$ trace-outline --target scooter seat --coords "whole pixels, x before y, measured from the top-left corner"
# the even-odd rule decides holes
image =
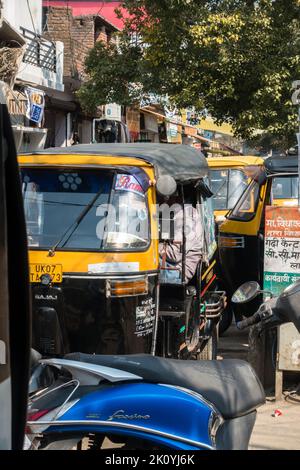
[[[262,386],[252,367],[246,361],[231,359],[219,361],[199,361],[167,359],[155,356],[141,354],[121,356],[101,355],[93,355],[81,353],[71,353],[66,355],[65,359],[78,361],[111,367],[132,373],[141,376],[147,382],[173,385],[183,387],[198,393],[204,398],[215,406],[225,419],[232,419],[250,413],[265,402],[265,394]]]

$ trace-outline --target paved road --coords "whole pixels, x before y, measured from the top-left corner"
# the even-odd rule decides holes
[[[289,403],[285,401],[281,402],[268,402],[258,410],[258,414],[256,424],[252,436],[249,449],[254,450],[300,450],[300,396],[299,399],[299,403],[295,404]],[[282,415],[276,418],[272,416],[275,409],[280,409]]]

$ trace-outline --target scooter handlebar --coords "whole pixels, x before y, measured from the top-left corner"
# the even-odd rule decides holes
[[[237,323],[237,325],[236,325],[239,330],[243,330],[244,329],[260,322],[262,317],[260,312],[256,312],[254,315],[248,318]]]

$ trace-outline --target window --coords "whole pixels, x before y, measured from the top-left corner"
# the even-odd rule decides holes
[[[108,218],[108,228],[104,243],[104,247],[109,250],[114,249],[142,249],[147,247],[149,243],[149,224],[148,211],[145,194],[139,194],[129,191],[115,190],[113,194],[111,208]]]
[[[272,180],[272,199],[298,199],[298,177],[294,176],[288,176],[286,177],[274,177]]]
[[[260,187],[259,183],[253,180],[247,188],[238,202],[227,217],[229,220],[233,220],[250,221],[255,215],[256,210],[259,198],[260,191]]]
[[[211,170],[210,175],[211,185],[211,189],[214,194],[213,199],[213,206],[214,210],[228,210],[233,208],[241,196],[247,186],[248,182],[248,178],[243,171],[234,169],[226,170]]]
[[[140,249],[148,246],[149,241],[148,226],[148,209],[145,194],[134,176],[130,175],[115,175],[113,171],[94,170],[22,169],[22,183],[29,248],[49,249],[57,244],[57,249],[112,250]],[[124,183],[119,183],[122,176]]]

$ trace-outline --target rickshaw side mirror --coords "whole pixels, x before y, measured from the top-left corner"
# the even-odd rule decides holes
[[[156,184],[156,189],[159,194],[164,197],[169,197],[173,195],[176,192],[177,188],[177,184],[175,180],[172,176],[168,175],[163,175],[158,177]]]

